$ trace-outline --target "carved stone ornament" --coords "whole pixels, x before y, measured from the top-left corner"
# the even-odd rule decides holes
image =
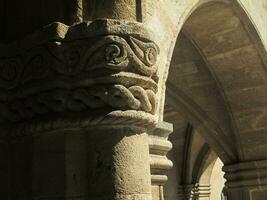
[[[87,124],[110,123],[120,124],[125,120],[132,119],[144,123],[154,123],[152,119],[157,106],[157,69],[156,64],[159,50],[156,44],[150,40],[146,30],[138,23],[123,22],[112,20],[98,20],[91,23],[83,23],[70,27],[57,23],[44,28],[39,34],[56,32],[58,36],[42,39],[46,37],[36,33],[17,44],[13,44],[0,49],[0,116],[2,122],[29,124],[42,127],[46,121],[48,126],[56,126],[64,121],[68,124],[76,118],[80,122],[84,120]]]

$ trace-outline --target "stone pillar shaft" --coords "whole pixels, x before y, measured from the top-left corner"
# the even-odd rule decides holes
[[[58,131],[51,133],[45,133],[33,139],[32,173],[33,179],[32,185],[33,189],[33,199],[52,199],[57,198],[66,199],[85,200],[89,198],[93,200],[102,200],[106,199],[123,200],[131,199],[142,200],[151,200],[150,164],[149,161],[149,144],[148,135],[141,129],[130,127],[102,127],[100,126],[81,131],[79,129],[73,130]]]
[[[98,128],[90,128],[88,131],[88,138],[89,146],[88,144],[89,154],[88,164],[89,172],[89,193],[90,199],[97,200],[103,199],[126,200],[136,199],[137,200],[151,200],[151,189],[150,178],[149,159],[148,136],[143,130],[139,130],[136,128],[121,127],[117,128],[111,127],[100,127]]]
[[[91,0],[90,2],[89,0],[89,5],[90,9],[89,14],[90,15],[92,20],[102,18],[106,18],[124,20],[137,21],[141,21],[142,17],[142,5],[141,0]],[[91,10],[91,15],[90,13]]]

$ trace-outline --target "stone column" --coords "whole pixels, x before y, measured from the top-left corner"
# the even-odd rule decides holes
[[[136,127],[99,127],[99,128],[88,129],[88,141],[90,145],[88,145],[89,151],[88,166],[89,172],[88,176],[89,178],[89,182],[88,186],[90,199],[103,199],[130,200],[134,199],[139,200],[152,200],[151,191],[149,160],[148,136],[143,130]]]
[[[245,200],[263,200],[267,199],[267,160],[262,160],[260,161],[243,162],[237,164],[224,166],[223,169],[225,173],[227,192],[230,200],[240,199]]]
[[[139,0],[87,0],[88,2],[89,11],[88,13],[91,19],[108,18],[113,19],[117,19],[135,21],[142,21],[142,11],[145,7],[143,1]]]
[[[43,199],[48,200],[53,199],[80,200],[84,200],[88,199],[88,176],[87,136],[85,132],[77,128],[72,130],[62,129],[57,130],[40,132],[40,134],[33,136],[32,143],[32,156],[31,167],[32,185],[31,187],[32,195],[25,199]]]
[[[164,133],[158,137],[155,132],[155,145],[150,142],[147,132],[155,128],[157,121],[156,117],[158,80],[157,73],[157,57],[160,50],[153,40],[149,31],[139,23],[119,20],[100,19],[92,22],[77,24],[70,27],[60,23],[55,23],[50,25],[19,42],[19,45],[9,45],[0,50],[1,55],[0,63],[1,67],[0,86],[2,90],[0,116],[2,122],[10,125],[10,137],[19,140],[26,140],[30,142],[25,145],[25,149],[29,149],[25,168],[27,168],[27,180],[23,199],[37,199],[50,200],[54,199],[83,200],[87,199],[98,200],[152,200],[150,168],[165,169],[166,163],[163,155],[151,159],[149,152],[150,147],[157,148],[163,144],[163,149],[159,148],[159,152],[165,153],[164,144],[171,145],[166,141],[160,141],[160,137],[168,137]],[[23,174],[19,167],[18,174]]]
[[[166,175],[167,170],[171,168],[173,164],[172,163],[166,156],[167,152],[171,150],[172,146],[171,142],[168,141],[168,137],[171,132],[172,134],[173,128],[172,124],[166,122],[162,122],[157,125],[157,126],[153,131],[149,133],[149,148],[150,158],[151,178],[152,188],[153,200],[164,200],[164,196],[163,187],[164,183],[169,179]]]

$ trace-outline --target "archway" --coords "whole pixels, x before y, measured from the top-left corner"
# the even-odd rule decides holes
[[[265,122],[267,118],[267,101],[266,88],[267,90],[266,55],[262,43],[255,28],[243,9],[235,2],[230,2],[212,2],[206,3],[197,8],[185,22],[177,40],[172,57],[167,84],[166,103],[183,116],[203,137],[208,144],[217,154],[224,164],[233,164],[239,162],[247,162],[266,159],[267,151],[266,141],[267,139],[267,127]],[[238,184],[232,186],[229,180],[227,184],[231,187],[239,188]]]
[[[173,143],[173,148],[167,156],[173,163],[173,167],[168,174],[169,179],[165,185],[165,200],[178,199],[183,199],[220,200],[222,189],[223,191],[225,179],[223,177],[222,168],[223,164],[216,154],[192,125],[186,121],[184,117],[183,117],[170,106],[166,104],[165,113],[165,120],[174,123],[174,132],[170,135],[169,140]]]

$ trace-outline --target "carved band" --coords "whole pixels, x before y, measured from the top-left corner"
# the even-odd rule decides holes
[[[97,86],[89,88],[79,88],[72,90],[60,89],[56,89],[39,93],[35,95],[27,97],[26,99],[21,99],[8,103],[10,109],[8,114],[6,117],[10,120],[15,121],[19,121],[20,119],[31,118],[35,117],[37,115],[50,113],[52,111],[57,112],[57,113],[66,111],[77,112],[90,109],[96,109],[104,107],[109,106],[126,110],[140,110],[151,113],[154,113],[156,104],[155,99],[155,93],[151,90],[146,90],[139,86],[132,86],[128,88],[122,85],[114,85],[110,86],[109,85],[105,86]]]

